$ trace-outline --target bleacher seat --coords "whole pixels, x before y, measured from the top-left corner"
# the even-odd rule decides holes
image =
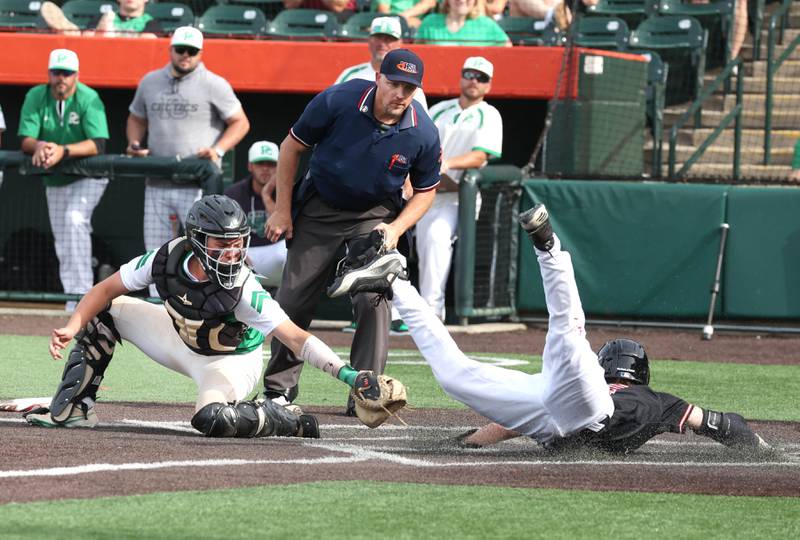
[[[370,26],[374,18],[388,16],[395,17],[399,19],[401,26],[401,33],[404,40],[409,40],[412,36],[410,29],[405,18],[399,15],[387,15],[382,13],[372,12],[357,12],[348,18],[346,22],[342,24],[339,33],[339,37],[343,39],[356,40],[366,40],[369,36]]]
[[[616,17],[580,17],[576,23],[575,35],[574,39],[577,46],[602,49],[623,51],[627,49],[630,31],[624,19]]]
[[[149,2],[146,6],[146,12],[152,16],[159,22],[162,28],[165,33],[171,33],[177,28],[183,26],[190,26],[194,24],[195,17],[193,12],[187,4],[172,2],[157,3]]]
[[[67,18],[81,29],[86,29],[89,24],[99,15],[111,11],[118,11],[118,4],[113,0],[68,0],[62,7],[62,11]]]
[[[314,40],[328,38],[335,38],[339,36],[340,26],[334,14],[328,11],[305,9],[292,9],[280,12],[276,18],[268,25],[267,34],[272,37],[295,39],[307,39]]]
[[[630,34],[629,45],[631,52],[642,52],[655,51],[660,55],[662,60],[670,66],[665,93],[667,105],[687,102],[695,98],[700,92],[705,71],[705,51],[707,34],[697,20],[691,17],[671,16],[653,16],[644,21]]]
[[[284,8],[282,0],[217,0],[217,4],[239,5],[255,7],[261,10],[269,20],[274,19]]]
[[[720,0],[706,4],[694,4],[684,3],[679,0],[659,0],[657,7],[658,15],[691,16],[698,20],[702,26],[708,33],[708,42],[706,58],[706,68],[712,68],[724,65],[729,61],[731,48],[734,0]]]
[[[33,29],[46,28],[39,14],[42,2],[39,0],[0,0],[0,29],[18,30],[19,29]]]
[[[668,74],[668,66],[662,60],[659,54],[654,52],[648,52],[644,56],[648,57],[647,84],[645,91],[647,120],[650,127],[653,140],[652,175],[657,178],[661,173],[662,149],[663,112],[665,104],[665,91]]]
[[[586,6],[586,14],[591,15],[617,17],[622,18],[628,24],[629,28],[635,28],[645,19],[656,12],[658,0],[599,0],[595,6]]]
[[[218,5],[208,8],[198,21],[198,27],[204,34],[226,36],[248,36],[257,37],[265,34],[268,21],[263,12],[255,7],[228,5]]]
[[[514,17],[509,16],[501,18],[497,22],[498,24],[510,38],[512,44],[517,45],[540,46],[549,46],[557,44],[554,27],[548,24],[543,20],[526,17]]]

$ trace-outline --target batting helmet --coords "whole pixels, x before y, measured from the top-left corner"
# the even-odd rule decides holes
[[[635,341],[628,339],[617,339],[606,342],[598,353],[598,360],[605,373],[605,379],[609,382],[622,379],[637,384],[649,384],[649,364],[647,355],[642,345]]]
[[[239,204],[229,197],[222,195],[208,195],[196,201],[188,213],[185,224],[186,233],[191,243],[193,252],[197,256],[209,278],[226,289],[232,289],[245,262],[247,250],[249,246],[250,232],[247,216]],[[242,242],[234,245],[219,244],[214,247],[209,248],[209,237],[224,241],[242,239]]]

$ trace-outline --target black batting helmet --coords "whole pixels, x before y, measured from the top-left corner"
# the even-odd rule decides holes
[[[186,233],[191,243],[193,252],[197,256],[209,278],[228,290],[234,287],[240,271],[245,262],[247,250],[249,246],[250,229],[247,216],[239,204],[229,197],[222,195],[208,195],[196,201],[188,213],[185,224]],[[242,238],[241,246],[213,249],[209,249],[208,238],[214,238],[225,241]]]
[[[624,380],[636,384],[648,385],[649,381],[649,364],[647,355],[642,345],[635,341],[623,338],[609,341],[604,344],[598,353],[598,361],[605,371],[605,381]]]

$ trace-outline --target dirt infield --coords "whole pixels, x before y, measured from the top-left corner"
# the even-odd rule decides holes
[[[410,427],[394,425],[368,431],[356,419],[344,417],[339,408],[309,407],[307,411],[319,415],[323,439],[209,439],[198,436],[188,423],[192,413],[191,405],[100,402],[97,409],[102,424],[93,430],[51,430],[29,426],[15,413],[0,413],[0,431],[5,459],[0,470],[0,503],[233,487],[326,480],[369,479],[426,483],[769,496],[800,496],[800,423],[754,422],[755,429],[783,452],[763,462],[736,454],[700,436],[661,435],[630,456],[587,455],[549,456],[529,439],[518,439],[485,449],[461,449],[450,441],[456,434],[486,422],[477,414],[462,410],[418,409],[403,414]],[[652,358],[800,365],[800,337],[763,336],[719,333],[712,341],[700,341],[698,333],[634,329],[588,329],[594,347],[621,334],[644,342]],[[463,351],[539,354],[544,346],[544,328],[530,328],[525,331],[490,334],[454,334]],[[0,323],[8,334],[47,335],[67,317],[0,315]],[[321,331],[316,333],[331,346],[349,347],[353,335],[335,331]],[[411,349],[415,346],[409,337],[392,337],[392,349]]]

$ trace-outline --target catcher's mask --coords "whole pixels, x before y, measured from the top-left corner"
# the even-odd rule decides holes
[[[648,384],[650,375],[648,357],[642,345],[635,341],[623,338],[606,342],[598,352],[598,361],[605,371],[605,378],[607,382],[621,380],[628,381],[634,384]]]
[[[250,229],[246,214],[237,202],[225,195],[208,195],[193,203],[185,222],[186,233],[191,243],[193,253],[197,256],[209,278],[225,289],[232,289],[245,262],[250,240]]]

